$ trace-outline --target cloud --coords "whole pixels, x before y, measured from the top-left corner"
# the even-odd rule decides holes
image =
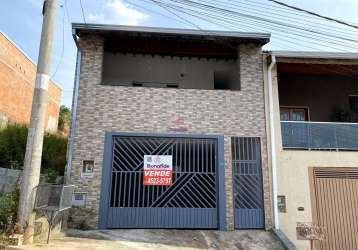
[[[92,13],[88,15],[89,22],[102,23],[110,24],[133,25],[137,25],[141,23],[147,19],[148,15],[137,10],[126,4],[121,0],[108,0],[102,5],[102,9],[100,13]]]

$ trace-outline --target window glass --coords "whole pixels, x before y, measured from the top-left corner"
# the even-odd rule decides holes
[[[294,108],[286,107],[281,107],[280,110],[280,120],[283,121],[308,121],[308,108],[300,108],[292,107]]]
[[[289,111],[285,110],[281,110],[280,115],[280,120],[283,121],[289,121],[290,117],[289,119]]]

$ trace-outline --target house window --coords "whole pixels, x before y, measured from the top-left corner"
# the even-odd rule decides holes
[[[281,107],[280,110],[280,120],[283,121],[308,121],[309,119],[309,112],[307,107]]]
[[[349,98],[349,105],[351,110],[357,112],[358,114],[358,95],[350,95]]]

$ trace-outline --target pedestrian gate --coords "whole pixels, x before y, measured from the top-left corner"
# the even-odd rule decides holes
[[[224,193],[224,164],[218,165],[218,160],[223,158],[219,144],[223,144],[220,137],[191,137],[175,135],[159,136],[116,134],[111,133],[106,135],[105,165],[103,170],[100,217],[100,228],[223,228],[225,221],[225,204],[221,204],[223,209],[219,209],[219,200]],[[171,155],[173,159],[173,182],[171,186],[143,186],[143,165],[144,155]]]
[[[261,155],[260,151],[261,149],[260,138],[244,138],[232,137],[232,156],[233,178],[234,200],[234,209],[235,229],[255,229],[264,228],[264,210],[262,180]]]

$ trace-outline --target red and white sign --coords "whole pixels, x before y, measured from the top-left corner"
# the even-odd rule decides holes
[[[172,185],[172,170],[173,172],[172,156],[170,155],[145,155],[144,158],[144,177],[143,182],[145,186],[168,186]]]

